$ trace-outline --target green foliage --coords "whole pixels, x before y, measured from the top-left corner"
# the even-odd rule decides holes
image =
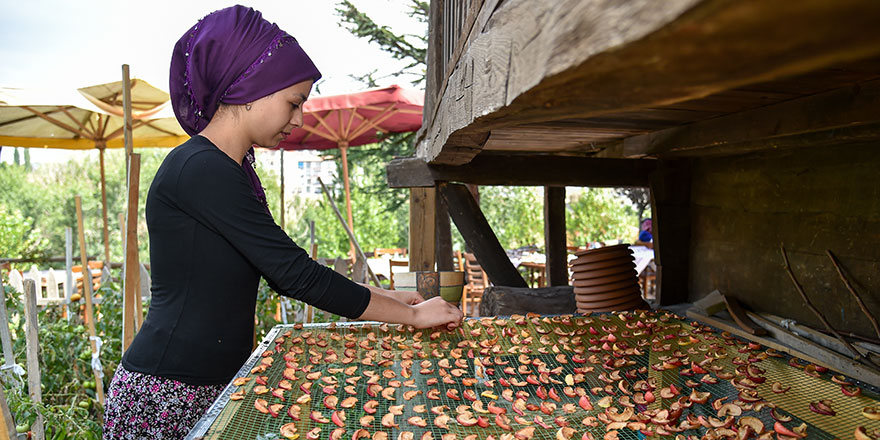
[[[31,170],[24,166],[17,166],[13,164],[0,164],[0,207],[3,212],[17,211],[24,222],[28,222],[32,230],[29,238],[34,248],[25,257],[64,255],[64,227],[72,227],[75,254],[78,254],[79,245],[76,230],[76,216],[74,196],[81,195],[87,253],[102,259],[104,255],[100,176],[100,167],[98,159],[84,156],[64,163],[44,164]],[[112,261],[122,261],[122,242],[119,217],[124,211],[127,197],[125,179],[124,150],[106,150],[105,157],[105,171],[107,187],[108,225]],[[139,183],[139,251],[142,262],[149,260],[144,211],[144,204],[148,190],[156,171],[170,149],[140,149],[136,151],[141,155],[141,169]],[[12,255],[5,250],[10,248],[2,247],[3,258]]]
[[[88,332],[76,313],[70,314],[71,321],[62,316],[63,310],[61,306],[44,307],[38,314],[42,405],[35,405],[28,396],[27,386],[17,382],[3,383],[4,390],[17,423],[32,424],[36,419],[38,410],[43,416],[48,439],[97,439],[101,437],[101,427],[97,421],[99,408],[96,402],[94,377],[91,367],[91,353]],[[118,284],[108,280],[95,295],[101,298],[101,304],[96,307],[96,330],[103,343],[101,358],[104,375],[103,383],[106,388],[121,357],[121,294]],[[20,365],[26,358],[26,339],[24,333],[24,318],[21,297],[6,284],[6,301],[15,356]]]
[[[0,247],[3,251],[3,255],[8,258],[21,258],[38,256],[44,244],[44,239],[40,234],[38,230],[33,229],[33,220],[23,216],[20,210],[7,206],[4,202],[0,201]]]
[[[530,245],[536,245],[543,246],[544,241],[543,218],[543,194],[541,188],[535,187],[491,186],[483,186],[479,189],[481,209],[504,249],[513,249]]]
[[[627,199],[620,196],[612,189],[606,188],[586,188],[569,203],[566,210],[566,226],[569,243],[580,245],[591,242],[606,241],[620,239],[626,242],[634,241],[638,233],[638,218],[637,214]]]
[[[381,49],[396,59],[408,61],[410,63],[399,71],[390,75],[395,77],[406,75],[413,76],[412,85],[416,86],[425,80],[425,62],[427,51],[427,32],[428,2],[417,0],[411,0],[409,4],[409,15],[425,25],[425,33],[421,35],[397,34],[387,27],[379,25],[366,14],[360,11],[348,0],[344,0],[337,4],[336,12],[340,19],[340,25],[359,38],[366,38],[372,43],[378,44]],[[369,87],[376,87],[376,69],[362,76],[354,76]]]

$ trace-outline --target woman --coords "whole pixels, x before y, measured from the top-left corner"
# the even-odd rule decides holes
[[[170,84],[172,103],[179,122],[192,138],[169,153],[152,182],[146,204],[152,268],[152,301],[148,316],[118,368],[107,392],[104,438],[145,438],[158,439],[183,438],[245,361],[252,348],[256,294],[261,275],[274,290],[333,313],[352,318],[408,324],[421,328],[440,326],[455,328],[463,318],[461,312],[438,297],[424,302],[416,293],[390,291],[359,285],[314,262],[272,220],[260,182],[253,168],[253,145],[274,147],[302,122],[302,107],[320,73],[293,37],[262,18],[259,11],[235,5],[204,17],[177,42],[172,56]]]

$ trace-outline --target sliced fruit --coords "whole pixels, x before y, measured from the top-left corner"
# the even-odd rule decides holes
[[[833,416],[837,414],[831,407],[831,401],[826,399],[809,403],[810,410],[814,412],[819,414]]]
[[[256,399],[254,405],[256,410],[257,410],[262,413],[266,414],[269,412],[268,409],[268,402],[264,399]]]
[[[565,426],[567,427],[561,427],[556,433],[556,440],[572,440],[576,433],[575,429]]]
[[[335,424],[340,427],[344,427],[345,421],[345,414],[344,410],[337,410],[339,411],[334,411],[331,416],[331,421]]]
[[[306,434],[307,439],[312,440],[316,440],[320,439],[321,429],[321,427],[315,427]]]
[[[477,419],[470,413],[461,413],[456,416],[456,421],[463,426],[468,427],[473,426],[477,424]]]
[[[806,437],[806,433],[799,433],[795,431],[788,428],[778,421],[774,425],[774,431],[778,434],[785,436],[797,438],[802,438]]]
[[[297,405],[291,405],[293,406],[289,407],[287,413],[289,417],[296,421],[300,421],[301,415],[301,407]]]
[[[371,427],[375,419],[375,417],[371,415],[365,415],[367,416],[362,416],[359,420],[359,424],[364,427],[367,428]]]
[[[292,440],[296,440],[299,436],[295,423],[288,423],[281,426],[279,431],[281,436],[287,439]]]
[[[876,406],[867,406],[862,410],[861,415],[871,420],[880,420],[880,407]]]
[[[233,401],[242,400],[245,396],[245,390],[243,389],[239,389],[231,394],[229,399]]]
[[[393,413],[387,413],[382,417],[381,422],[380,422],[382,426],[389,428],[396,428],[400,426],[394,421],[395,414]]]
[[[330,422],[330,420],[325,417],[318,411],[311,411],[310,415],[310,419],[318,423],[322,423],[325,424]]]

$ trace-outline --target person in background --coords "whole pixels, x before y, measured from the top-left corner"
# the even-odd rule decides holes
[[[645,218],[640,223],[640,230],[637,242],[634,244],[638,245],[642,245],[653,249],[652,218]]]
[[[463,318],[461,311],[438,297],[423,301],[417,293],[391,291],[355,283],[313,260],[273,221],[260,180],[254,170],[253,146],[274,147],[302,123],[302,107],[320,73],[296,40],[252,8],[233,6],[207,15],[183,35],[173,50],[170,73],[171,104],[179,123],[192,138],[169,152],[153,179],[145,204],[152,268],[152,300],[146,320],[119,365],[108,388],[104,417],[103,439],[179,439],[185,437],[252,352],[256,298],[261,276],[275,292],[349,318],[405,324],[421,328],[435,327],[456,328]]]

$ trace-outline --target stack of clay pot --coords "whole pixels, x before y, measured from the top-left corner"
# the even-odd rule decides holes
[[[572,277],[578,312],[582,313],[619,311],[650,308],[642,299],[634,260],[628,244],[618,245],[580,251],[575,254],[577,258],[570,263],[573,273]]]

